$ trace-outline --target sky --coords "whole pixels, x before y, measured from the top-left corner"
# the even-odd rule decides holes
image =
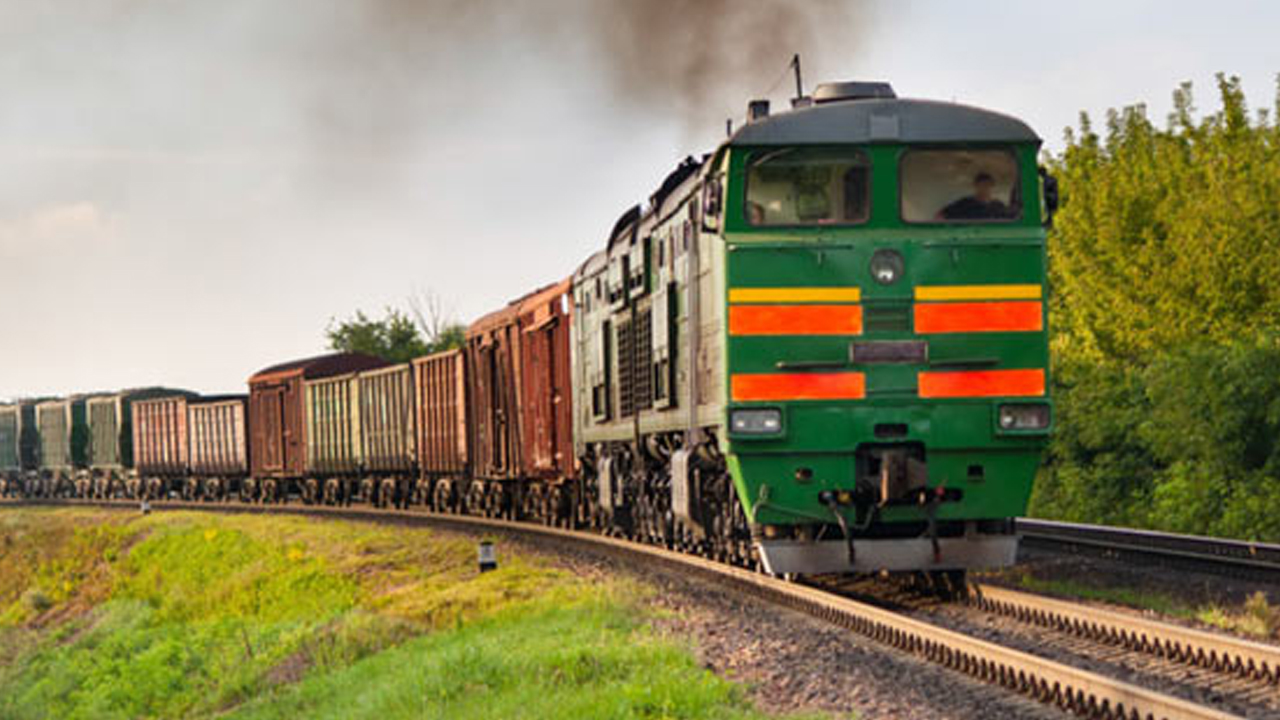
[[[888,80],[901,96],[959,101],[1022,117],[1056,150],[1082,110],[1101,120],[1108,108],[1142,103],[1162,123],[1178,83],[1193,81],[1202,110],[1215,109],[1214,74],[1238,74],[1254,107],[1273,107],[1280,62],[1280,4],[1269,2],[1114,2],[750,0],[39,0],[0,3],[0,348],[0,399],[162,384],[205,392],[243,392],[247,376],[264,366],[325,351],[325,327],[359,309],[376,315],[415,296],[435,295],[452,318],[467,322],[539,286],[566,276],[602,243],[619,214],[648,196],[683,156],[708,152],[724,137],[726,118],[741,119],[750,97],[772,96],[776,112],[793,87],[786,63],[800,52],[805,84],[844,79]]]

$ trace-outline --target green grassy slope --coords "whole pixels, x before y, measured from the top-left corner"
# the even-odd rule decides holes
[[[743,718],[758,717],[741,688],[700,668],[689,650],[650,633],[642,601],[647,589],[620,580],[588,581],[534,559],[503,552],[501,569],[481,575],[474,567],[474,541],[415,529],[268,516],[220,516],[171,512],[147,517],[86,510],[7,510],[0,514],[0,718],[134,718],[138,717],[353,718]]]

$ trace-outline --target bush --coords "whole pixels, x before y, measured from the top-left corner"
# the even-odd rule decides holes
[[[1280,344],[1268,337],[1256,341],[1198,345],[1166,353],[1146,367],[1110,362],[1067,364],[1059,372],[1058,427],[1032,507],[1036,514],[1075,521],[1144,526],[1168,531],[1270,540],[1280,538],[1280,368]]]

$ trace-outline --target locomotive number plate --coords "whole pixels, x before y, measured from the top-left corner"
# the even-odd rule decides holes
[[[928,350],[926,341],[857,341],[850,344],[850,362],[856,364],[893,363],[905,363],[922,364],[927,362]]]

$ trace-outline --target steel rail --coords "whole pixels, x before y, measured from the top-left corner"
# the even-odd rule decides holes
[[[563,542],[587,549],[599,549],[621,557],[645,560],[687,573],[695,574],[780,606],[792,608],[932,662],[1085,717],[1164,720],[1224,720],[1237,717],[1211,708],[993,643],[817,589],[694,556],[618,538],[525,522],[417,511],[277,505],[215,504],[161,501],[152,507],[164,509],[250,513],[283,513],[377,521],[398,520],[472,532],[481,531],[519,534]],[[50,503],[8,502],[4,505],[80,505],[135,508],[136,504],[108,501]]]
[[[1144,618],[1135,614],[1119,612],[985,584],[970,585],[975,604],[980,608],[1030,623],[1179,662],[1274,685],[1280,685],[1280,646],[1254,642],[1226,634],[1214,633]]]
[[[1017,530],[1024,540],[1057,547],[1076,546],[1107,552],[1128,553],[1264,574],[1270,576],[1280,576],[1280,544],[1262,543],[1105,526],[1019,518],[1016,522]]]

